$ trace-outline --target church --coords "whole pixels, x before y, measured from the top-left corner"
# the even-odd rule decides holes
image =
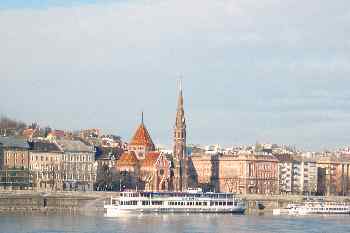
[[[141,122],[128,145],[127,149],[119,158],[116,163],[116,171],[120,174],[122,181],[122,188],[127,189],[151,191],[183,191],[187,189],[188,165],[188,159],[186,155],[186,121],[184,111],[184,102],[181,84],[180,86],[177,110],[173,138],[174,142],[173,153],[171,156],[165,154],[157,151],[150,135],[144,123],[142,114]]]

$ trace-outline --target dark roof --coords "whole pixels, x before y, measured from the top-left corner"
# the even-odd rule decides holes
[[[19,139],[11,137],[0,137],[0,147],[16,148],[29,149],[29,145],[27,141],[23,139]]]
[[[37,141],[33,142],[29,142],[29,143],[31,150],[35,151],[46,152],[57,152],[62,151],[59,146],[55,143],[54,142],[42,141]]]

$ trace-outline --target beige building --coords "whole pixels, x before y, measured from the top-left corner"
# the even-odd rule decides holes
[[[202,152],[194,153],[191,156],[189,160],[189,187],[200,187],[204,191],[219,191],[219,186],[217,180],[218,180],[219,164],[218,154],[206,154],[203,150]]]
[[[317,194],[317,168],[315,160],[298,155],[290,154],[281,154],[275,155],[279,161],[279,185],[280,193],[287,194]]]
[[[244,194],[278,194],[278,161],[274,156],[265,154],[258,155],[248,152],[247,152],[236,155],[213,155],[203,154],[201,155],[195,154],[191,157],[192,167],[190,177],[195,178],[198,185],[203,187],[207,185],[214,191],[239,193]]]
[[[23,170],[28,169],[29,165],[29,146],[26,140],[4,137],[0,137],[0,168],[3,169],[9,169],[7,170],[16,169],[21,169]]]
[[[9,137],[0,137],[0,187],[8,189],[22,189],[31,187],[31,181],[29,169],[29,146],[27,141],[21,139],[17,139]]]
[[[31,148],[30,153],[30,168],[32,177],[33,185],[33,189],[39,191],[62,191],[63,189],[62,165],[63,159],[63,152],[57,144],[53,142],[45,141],[37,141],[29,143]]]
[[[272,155],[265,155],[263,154],[259,155],[248,152],[244,152],[237,155],[226,155],[220,157],[219,166],[219,179],[218,179],[220,191],[225,192],[231,192],[245,194],[276,194],[279,192],[278,187],[278,160]]]
[[[97,164],[95,164],[95,152],[93,146],[89,146],[80,141],[66,140],[57,140],[57,144],[63,153],[62,165],[61,169],[61,173],[63,181],[63,190],[74,191],[92,191],[94,188],[94,184],[96,180],[96,174]]]
[[[324,156],[319,158],[317,162],[318,182],[317,188],[318,195],[348,195],[350,192],[350,162],[348,159],[340,158],[334,155]]]

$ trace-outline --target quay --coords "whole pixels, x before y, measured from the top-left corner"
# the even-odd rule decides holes
[[[83,211],[84,213],[89,212],[99,212],[103,213],[103,203],[109,201],[110,196],[118,196],[119,192],[51,192],[45,193],[26,190],[10,190],[12,191],[0,190],[0,213],[13,212],[48,212],[71,211],[76,212]],[[303,201],[304,196],[300,195],[239,195],[246,202],[248,214],[263,213],[272,213],[272,209],[285,208],[290,203]],[[323,198],[327,201],[350,201],[350,197],[344,196],[327,196]]]

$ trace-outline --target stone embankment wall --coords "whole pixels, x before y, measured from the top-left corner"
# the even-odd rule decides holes
[[[117,194],[115,193],[89,192],[63,192],[43,193],[28,191],[10,191],[12,192],[0,191],[0,212],[19,211],[47,212],[68,211],[103,211],[103,203],[108,200],[110,196]]]
[[[110,197],[119,195],[115,192],[60,192],[44,193],[22,190],[24,191],[0,191],[0,212],[18,211],[21,212],[47,212],[70,211],[97,212],[103,212],[103,206],[104,202],[108,202]],[[286,207],[288,203],[299,202],[303,200],[305,196],[295,195],[244,195],[240,197],[245,200],[248,208],[247,213],[267,213],[272,212],[272,209]],[[325,197],[325,200],[330,201],[350,201],[350,197],[339,197],[331,196],[329,197]],[[264,207],[261,209],[258,207]]]

